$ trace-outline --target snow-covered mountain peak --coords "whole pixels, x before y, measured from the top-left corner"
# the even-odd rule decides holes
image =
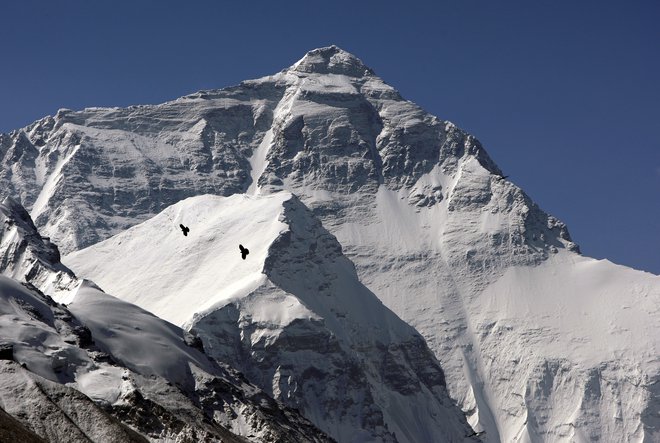
[[[326,74],[337,74],[346,75],[352,77],[361,77],[374,74],[373,70],[368,67],[358,58],[349,52],[345,51],[334,45],[326,47],[318,48],[310,51],[301,59],[289,68],[289,71],[294,71],[307,73]]]
[[[360,310],[348,299],[353,294],[373,294],[423,335],[447,372],[447,385],[477,430],[486,430],[490,441],[534,441],[641,440],[657,430],[658,369],[654,364],[642,364],[656,343],[658,280],[581,256],[565,225],[545,212],[496,165],[478,140],[453,124],[424,111],[371,72],[360,60],[334,46],[311,51],[299,63],[281,72],[224,89],[201,92],[158,105],[65,111],[0,138],[0,184],[29,210],[44,234],[52,237],[67,255],[125,231],[111,249],[135,248],[123,253],[101,251],[109,243],[99,243],[84,265],[91,275],[122,269],[109,284],[120,285],[128,279],[151,296],[152,310],[168,309],[190,300],[180,311],[195,314],[189,323],[212,332],[206,338],[218,354],[229,356],[275,395],[308,406],[325,424],[334,422],[312,405],[318,385],[308,381],[318,368],[302,374],[289,349],[315,357],[318,351],[305,348],[304,339],[322,344],[324,350],[342,360],[348,343],[360,343]],[[237,211],[271,213],[269,220],[256,225],[227,206],[224,221],[205,232],[207,242],[197,243],[198,228],[192,224],[189,238],[177,231],[178,215],[202,217],[196,205],[166,220],[161,211],[177,202],[207,193],[230,198]],[[225,252],[220,226],[242,233]],[[160,288],[151,281],[159,265],[171,270]],[[152,227],[134,239],[127,229],[143,222]],[[297,208],[295,197],[269,201],[269,193],[282,197],[282,190],[295,194],[305,209]],[[212,298],[197,298],[216,283],[214,277],[224,282]],[[364,337],[382,344],[382,336],[375,326]],[[649,335],[639,346],[626,346],[635,334]],[[252,251],[244,263],[239,257],[238,242]],[[264,240],[256,249],[243,238]],[[642,375],[632,384],[627,376],[637,370]],[[163,295],[178,287],[175,298]],[[590,312],[605,314],[591,321]],[[611,343],[600,337],[617,335]],[[130,262],[133,253],[143,261]],[[279,355],[276,344],[287,350]]]

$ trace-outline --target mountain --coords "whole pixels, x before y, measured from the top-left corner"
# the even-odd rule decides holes
[[[237,194],[266,195],[287,191],[295,195],[337,240],[347,258],[354,263],[359,280],[391,310],[421,333],[444,369],[448,391],[466,413],[470,424],[488,441],[655,441],[660,439],[658,409],[658,325],[660,277],[581,256],[565,225],[545,212],[503,174],[476,139],[452,124],[429,114],[403,97],[354,56],[334,46],[314,50],[282,72],[220,90],[203,91],[159,105],[60,111],[25,128],[0,136],[0,185],[29,209],[36,225],[68,254],[94,244],[150,219],[169,206],[189,197],[211,194],[227,197]]]
[[[342,255],[341,245],[297,198],[286,191],[258,196],[239,194],[228,197],[206,195],[190,198],[171,206],[157,216],[107,240],[67,256],[65,262],[82,275],[88,276],[113,293],[199,335],[210,356],[232,365],[270,395],[297,410],[336,440],[344,442],[402,442],[463,441],[472,431],[447,394],[442,369],[420,335],[388,309],[359,281],[352,263]],[[243,261],[238,244],[245,245],[251,253]],[[191,229],[185,237],[179,228],[179,223]]]
[[[333,441],[295,411],[288,409],[265,394],[228,365],[213,360],[205,354],[198,338],[140,308],[106,294],[90,281],[77,279],[57,258],[59,254],[55,245],[44,242],[22,207],[13,201],[5,200],[0,208],[5,218],[5,228],[0,232],[3,247],[13,243],[19,247],[5,249],[3,274],[20,269],[40,269],[36,274],[27,273],[23,282],[0,275],[0,426],[0,437],[7,433],[7,441],[69,441],[122,442],[177,441],[183,442],[214,441],[231,443],[254,442],[328,442]],[[69,288],[60,288],[59,296],[68,299],[69,305],[58,304],[38,289],[32,282],[51,287],[52,282],[62,281],[61,275],[67,275]],[[29,280],[30,275],[44,276],[50,268],[51,278]]]

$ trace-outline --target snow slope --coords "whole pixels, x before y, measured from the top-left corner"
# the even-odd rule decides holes
[[[261,388],[301,412],[323,430],[341,442],[394,441],[406,442],[461,441],[471,432],[462,415],[446,394],[443,372],[421,337],[392,313],[358,280],[352,263],[341,255],[341,247],[294,195],[284,192],[261,196],[238,195],[222,197],[208,195],[190,198],[170,207],[157,216],[107,240],[67,256],[64,262],[78,273],[94,279],[107,290],[166,319],[192,328],[203,340],[209,354],[236,367]],[[245,261],[241,259],[238,249],[239,242],[251,250]],[[179,221],[191,229],[184,237],[177,227]]]
[[[142,306],[166,320],[181,325],[192,319],[194,313],[210,310],[216,305],[224,304],[262,285],[266,279],[261,270],[269,246],[286,227],[278,218],[283,199],[291,197],[283,194],[279,198],[267,199],[238,195],[225,199],[211,199],[206,196],[193,197],[186,206],[172,206],[153,218],[148,229],[137,226],[130,229],[123,235],[108,240],[99,250],[99,259],[89,263],[92,269],[84,268],[84,275],[96,275],[95,283],[126,301]],[[239,242],[243,242],[250,249],[249,260],[240,261]],[[178,224],[190,227],[188,237],[183,236]],[[65,263],[79,263],[74,253],[65,259]],[[252,219],[249,223],[235,223],[243,218]],[[162,263],[172,263],[173,269],[164,267]],[[118,249],[124,252],[120,259],[116,254]],[[162,293],[162,288],[172,288],[168,293]],[[114,262],[112,267],[107,267],[107,262]],[[250,209],[249,201],[255,203]],[[211,244],[217,248],[204,247]]]
[[[648,332],[648,340],[610,331],[612,346],[623,346],[615,356],[602,338],[605,331],[624,330],[629,322],[625,314],[646,299],[658,304],[657,277],[601,262],[582,262],[564,224],[541,210],[522,190],[506,178],[476,138],[408,102],[355,57],[334,46],[310,51],[297,63],[279,73],[221,90],[202,91],[161,105],[120,108],[91,108],[76,112],[65,110],[0,138],[0,183],[38,216],[37,223],[68,252],[85,247],[143,221],[183,198],[209,193],[226,196],[248,192],[264,195],[282,190],[292,191],[339,241],[362,281],[383,303],[422,334],[444,368],[449,391],[488,441],[585,441],[597,437],[604,441],[657,441],[658,375],[654,365],[646,364],[645,353],[658,347],[657,311],[638,311],[635,323]],[[511,309],[507,322],[532,329],[494,327],[511,294],[524,294],[546,310],[537,314],[547,322],[535,330],[526,320],[529,313]],[[570,276],[554,295],[564,308],[536,300],[547,292],[545,273]],[[579,328],[578,312],[604,312]],[[593,374],[604,373],[611,390],[604,396]],[[479,306],[490,306],[493,299],[504,302],[486,318]],[[616,293],[603,308],[598,294]],[[519,371],[505,357],[520,354]],[[539,389],[540,373],[550,383],[552,388]],[[593,279],[609,276],[606,287]],[[506,282],[520,277],[520,286]],[[630,382],[630,373],[643,380]],[[609,413],[613,403],[621,412]],[[510,302],[524,305],[519,296]],[[576,336],[586,345],[576,346]]]

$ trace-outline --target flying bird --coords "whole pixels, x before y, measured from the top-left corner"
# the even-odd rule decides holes
[[[239,247],[242,257],[242,259],[245,260],[247,255],[249,254],[249,250],[241,245],[239,243]]]
[[[187,236],[190,229],[182,224],[179,225],[182,231],[184,236]]]
[[[497,177],[499,181],[500,180],[503,180],[509,177],[508,175],[504,176],[501,175]]]

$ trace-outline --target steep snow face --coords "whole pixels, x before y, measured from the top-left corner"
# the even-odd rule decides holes
[[[610,398],[589,396],[582,390],[547,402],[531,371],[520,371],[516,377],[499,377],[511,369],[498,357],[510,355],[509,343],[516,342],[529,368],[556,368],[556,356],[545,352],[554,341],[563,349],[577,386],[593,386],[592,373],[614,365],[610,353],[593,354],[593,359],[585,360],[565,333],[546,337],[500,328],[496,333],[480,315],[479,305],[487,305],[500,281],[514,269],[532,269],[578,252],[563,223],[543,212],[524,192],[505,178],[477,140],[450,123],[434,117],[403,98],[353,56],[333,46],[309,52],[299,63],[279,73],[222,90],[204,91],[162,105],[114,109],[101,108],[63,112],[0,138],[3,165],[0,183],[40,215],[37,224],[63,243],[65,253],[92,243],[139,222],[184,197],[210,192],[224,196],[247,191],[264,194],[283,189],[294,192],[343,246],[345,254],[354,262],[360,279],[383,303],[421,332],[444,367],[450,392],[470,417],[470,422],[491,441],[508,441],[509,436],[532,432],[541,441],[582,441],[588,434],[615,441],[653,433],[646,411],[657,409],[656,372],[645,366],[649,384],[630,384],[625,368],[613,375],[611,383],[622,388]],[[622,414],[633,419],[621,429],[619,415],[601,414],[599,426],[588,420],[565,418],[564,410],[576,407],[576,418],[595,409],[607,410],[611,401],[621,405]],[[562,315],[583,310],[582,297],[596,304],[589,291],[568,299]],[[621,306],[633,304],[637,285],[611,284],[620,290]],[[616,360],[639,362],[639,348],[631,344]],[[510,397],[522,387],[539,396],[537,401]],[[658,314],[651,310],[639,315],[640,324],[655,324]],[[645,273],[613,273],[621,279],[646,280]],[[554,424],[563,420],[576,434],[554,432]],[[654,279],[644,294],[657,302]],[[514,311],[511,323],[524,324],[525,315]],[[541,290],[541,283],[529,285],[530,297]],[[526,416],[548,418],[525,422]],[[599,313],[599,305],[589,307]]]
[[[342,255],[341,246],[300,201],[287,192],[261,196],[236,195],[231,197],[199,196],[180,202],[157,216],[103,242],[67,256],[64,261],[78,273],[96,279],[104,288],[157,314],[193,328],[212,356],[232,364],[268,393],[297,409],[338,441],[461,441],[471,432],[463,416],[447,396],[442,370],[419,334],[388,310],[358,279],[352,263]],[[184,237],[176,225],[180,219],[191,231]],[[251,251],[242,261],[238,249],[239,242]]]

